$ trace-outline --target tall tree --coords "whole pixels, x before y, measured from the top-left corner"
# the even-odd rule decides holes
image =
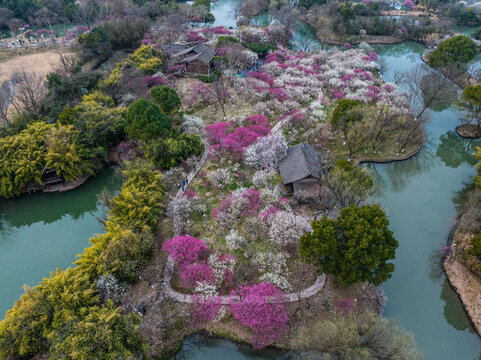
[[[153,99],[161,109],[165,113],[170,113],[181,106],[181,101],[176,91],[168,86],[156,86],[151,89],[150,93]]]
[[[309,262],[317,266],[319,270],[337,276],[340,283],[346,285],[361,281],[367,281],[378,285],[390,278],[395,265],[388,261],[394,259],[398,243],[393,234],[388,228],[389,222],[383,210],[376,205],[367,205],[360,207],[352,205],[343,209],[337,220],[331,220],[324,217],[320,220],[312,222],[312,232],[307,233],[300,238],[299,253]]]
[[[475,124],[478,132],[481,130],[481,84],[477,85],[467,86],[463,91],[461,96],[459,100],[456,104],[456,108],[462,112],[460,119],[463,124]]]
[[[370,196],[375,191],[375,187],[369,171],[352,164],[354,163],[344,160],[339,160],[333,170],[329,172],[325,175],[325,183],[331,191],[339,204],[343,207],[346,207],[352,204],[358,206]]]

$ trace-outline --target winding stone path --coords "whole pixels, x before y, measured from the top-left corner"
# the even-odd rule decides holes
[[[175,263],[174,259],[169,254],[167,261],[164,274],[163,282],[163,286],[166,296],[183,303],[195,303],[196,301],[194,297],[189,294],[185,294],[175,291],[172,287],[171,282],[174,271]],[[316,280],[313,285],[299,292],[286,294],[279,298],[272,299],[272,303],[282,303],[293,302],[313,296],[321,290],[325,283],[326,278],[326,274],[321,274]],[[204,141],[205,150],[200,159],[188,175],[187,178],[188,182],[183,192],[181,188],[177,193],[176,198],[181,197],[186,189],[190,184],[199,171],[204,165],[207,159],[211,147]],[[181,235],[181,225],[179,219],[179,211],[174,208],[173,211],[173,228],[174,236]],[[227,296],[220,296],[222,304],[229,304],[230,301],[241,300],[238,296],[225,295]],[[272,133],[277,133],[288,119],[283,119],[272,128]]]

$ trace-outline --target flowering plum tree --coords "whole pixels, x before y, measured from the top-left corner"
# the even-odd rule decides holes
[[[282,297],[283,292],[271,284],[263,282],[259,284],[242,286],[235,291],[234,295],[239,295],[240,301],[231,300],[230,305],[233,315],[241,324],[250,328],[254,333],[252,341],[255,348],[262,348],[276,341],[281,341],[288,330],[288,311],[286,307],[275,302]]]
[[[245,151],[245,162],[250,165],[254,166],[261,164],[264,166],[268,166],[277,167],[278,162],[286,155],[287,147],[287,143],[283,134],[271,134],[260,138],[254,143],[247,147]]]
[[[222,299],[217,296],[208,296],[208,297],[196,295],[193,298],[194,301],[191,307],[191,311],[192,321],[196,324],[204,324],[211,321],[215,319],[220,310],[222,306]]]
[[[166,252],[179,264],[188,264],[197,261],[201,252],[208,252],[209,250],[202,240],[193,237],[188,235],[182,235],[169,239],[163,244],[162,249]]]
[[[186,264],[181,267],[180,275],[182,282],[183,286],[188,288],[192,288],[196,287],[198,283],[206,283],[212,285],[216,279],[214,275],[213,269],[208,265],[204,263],[200,263],[198,264]]]
[[[310,230],[310,226],[303,216],[297,215],[291,212],[282,211],[274,213],[270,219],[269,239],[274,243],[283,246],[293,245],[298,243],[299,238],[305,233]]]

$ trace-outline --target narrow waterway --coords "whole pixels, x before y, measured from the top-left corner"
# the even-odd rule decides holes
[[[412,332],[419,348],[424,354],[425,360],[478,360],[481,352],[481,340],[472,328],[459,300],[449,285],[440,265],[440,249],[445,245],[456,214],[455,199],[458,193],[473,178],[475,160],[471,155],[481,142],[462,139],[454,132],[458,116],[451,105],[433,112],[432,122],[427,126],[428,141],[421,152],[411,159],[399,163],[369,165],[381,190],[375,201],[380,202],[391,220],[391,227],[400,243],[395,262],[396,268],[392,278],[383,285],[389,299],[384,315],[395,318],[407,331]],[[254,359],[291,358],[290,354],[266,352],[254,353],[241,346],[222,340],[196,336],[188,339],[175,359]],[[400,44],[372,46],[391,66],[384,76],[385,81],[394,81],[395,72],[404,72],[422,63],[420,56],[426,48],[422,45],[414,42],[405,42]],[[221,10],[233,5],[234,0],[219,0],[216,6]],[[219,18],[214,6],[214,15]]]
[[[456,214],[454,198],[463,187],[463,183],[469,183],[475,173],[473,165],[477,162],[471,155],[480,141],[464,140],[455,134],[454,129],[457,124],[457,115],[452,106],[433,113],[432,120],[427,127],[428,140],[423,149],[418,155],[404,162],[385,164],[378,164],[370,166],[382,191],[377,200],[383,207],[390,218],[391,227],[400,243],[395,260],[396,269],[391,279],[383,285],[389,299],[385,312],[386,316],[396,318],[402,326],[414,334],[417,344],[428,360],[467,359],[477,359],[481,351],[481,341],[471,326],[459,300],[453,290],[449,286],[440,265],[440,249],[445,245]],[[380,45],[373,48],[386,59],[391,68],[384,76],[386,81],[393,81],[395,71],[406,71],[418,64],[422,63],[419,57],[425,49],[422,45],[412,42],[407,42],[397,45]]]
[[[41,193],[21,196],[10,200],[0,200],[0,319],[4,317],[7,310],[11,308],[23,292],[23,285],[34,286],[51,272],[58,268],[65,269],[73,264],[76,255],[82,252],[89,244],[89,239],[93,234],[103,232],[102,225],[96,220],[104,215],[104,208],[97,200],[97,196],[104,188],[110,191],[114,191],[120,188],[120,182],[111,168],[86,181],[88,182],[77,189],[64,193]]]

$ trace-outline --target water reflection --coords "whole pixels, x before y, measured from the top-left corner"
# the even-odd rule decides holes
[[[421,151],[415,156],[405,161],[399,161],[386,164],[372,164],[368,165],[374,178],[375,182],[381,189],[381,194],[387,192],[399,192],[403,190],[407,187],[414,176],[417,176],[429,170],[437,161],[435,155],[433,142],[427,141]]]
[[[0,201],[0,320],[4,315],[6,310],[10,309],[23,292],[23,284],[34,286],[51,271],[59,267],[64,269],[72,265],[76,255],[82,252],[89,243],[89,239],[93,234],[103,232],[103,227],[96,219],[104,213],[103,208],[97,200],[97,195],[105,188],[111,191],[117,191],[120,186],[120,179],[114,175],[113,170],[106,170],[77,189],[64,193],[36,194],[26,195],[10,200]]]
[[[91,213],[97,211],[97,196],[100,187],[104,187],[108,190],[112,190],[118,188],[120,180],[114,173],[112,169],[102,171],[99,175],[88,180],[86,184],[73,191],[62,193],[48,193],[24,194],[17,198],[6,200],[0,200],[0,234],[13,228],[18,228],[31,225],[35,223],[50,224],[68,215],[73,220],[78,220],[87,213]]]
[[[481,145],[481,140],[470,140],[464,139],[459,136],[452,130],[440,136],[440,141],[436,151],[436,155],[447,167],[456,168],[463,164],[467,164],[473,166],[477,163],[477,159],[473,155],[476,151],[476,147]]]
[[[425,46],[417,42],[411,41],[405,41],[394,46],[390,45],[386,45],[376,44],[371,45],[376,52],[380,55],[386,57],[391,57],[395,58],[401,55],[408,58],[414,63],[418,63],[422,61],[419,57],[425,50]]]
[[[256,360],[272,360],[276,359],[285,360],[297,360],[301,358],[297,355],[289,352],[283,352],[276,349],[269,348],[255,351],[251,346],[244,344],[237,344],[224,339],[208,337],[202,334],[194,334],[186,339],[183,343],[182,349],[176,354],[171,357],[171,360],[186,360],[190,359],[203,360],[222,360],[226,359],[233,360],[241,360],[245,359]]]
[[[451,288],[447,279],[443,282],[443,285],[441,292],[440,297],[445,302],[444,307],[444,316],[448,323],[454,328],[462,331],[467,330],[471,333],[474,333],[474,331],[467,317],[466,317],[464,309],[459,299],[456,294]]]

